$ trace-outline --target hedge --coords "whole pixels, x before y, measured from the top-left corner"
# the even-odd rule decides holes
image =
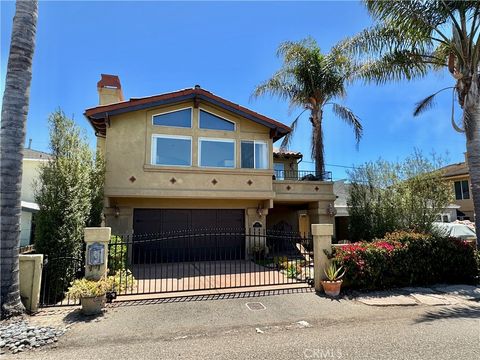
[[[336,262],[345,268],[344,286],[352,288],[373,290],[397,287],[429,285],[437,283],[462,283],[471,284],[477,281],[479,273],[476,259],[478,255],[471,245],[458,239],[406,232],[397,232],[386,235],[384,239],[378,239],[372,242],[359,242],[334,249],[332,256]]]

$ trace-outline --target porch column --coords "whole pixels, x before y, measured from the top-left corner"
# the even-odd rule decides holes
[[[84,240],[86,244],[85,265],[85,278],[92,280],[99,280],[102,276],[106,275],[108,263],[108,245],[111,235],[111,227],[91,227],[84,229]]]
[[[322,288],[320,281],[325,278],[324,269],[328,265],[330,261],[324,251],[325,250],[330,253],[332,246],[333,224],[312,224],[313,250],[314,248],[314,283],[315,291],[319,292]]]

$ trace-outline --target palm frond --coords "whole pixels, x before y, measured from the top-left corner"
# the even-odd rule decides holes
[[[334,113],[348,124],[352,126],[354,131],[357,144],[358,145],[363,133],[363,127],[361,123],[359,118],[348,108],[342,105],[336,103],[332,103],[332,109]]]
[[[308,108],[306,108],[298,115],[290,125],[291,130],[283,139],[280,148],[282,149],[286,149],[288,148],[290,144],[297,126],[299,120],[301,116],[304,112],[308,110]]]
[[[450,89],[454,89],[454,87],[446,87],[428,96],[420,101],[416,103],[413,114],[413,116],[417,116],[435,106],[435,99],[436,95],[445,90]]]

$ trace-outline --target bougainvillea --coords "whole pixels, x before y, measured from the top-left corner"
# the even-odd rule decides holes
[[[372,242],[359,242],[342,246],[336,247],[332,255],[337,263],[345,267],[346,271],[345,278],[345,285],[353,288],[372,289],[430,284],[443,282],[450,283],[472,283],[478,275],[475,261],[474,250],[470,245],[457,239],[437,237],[429,235],[407,232],[396,232],[386,235],[384,239],[379,239]]]

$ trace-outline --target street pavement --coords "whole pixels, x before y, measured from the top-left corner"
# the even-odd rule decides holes
[[[246,294],[220,296],[118,303],[109,307],[102,317],[92,318],[80,317],[77,311],[35,316],[39,320],[61,318],[62,323],[73,323],[66,335],[62,336],[54,347],[3,357],[7,359],[168,359],[424,359],[480,359],[480,304],[475,297],[468,297],[465,292],[449,289],[447,293],[440,290],[403,289],[400,293],[375,294],[388,300],[389,296],[404,296],[415,300],[415,304],[406,305],[367,305],[361,301],[365,296],[332,300],[308,291],[270,292],[262,296],[251,297]],[[457,301],[435,305],[424,303],[415,298],[414,294],[430,297],[435,295]],[[468,289],[468,294],[475,294],[477,289]]]

